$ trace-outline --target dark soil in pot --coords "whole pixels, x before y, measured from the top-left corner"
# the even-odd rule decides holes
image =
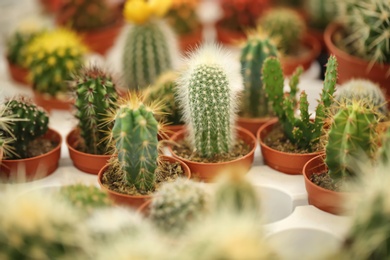
[[[336,191],[340,192],[341,191],[342,183],[340,182],[335,182],[332,180],[327,172],[325,172],[318,174],[314,174],[310,176],[309,180],[318,186],[332,191]]]

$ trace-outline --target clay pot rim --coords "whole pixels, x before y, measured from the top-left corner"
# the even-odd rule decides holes
[[[246,117],[238,116],[237,119],[237,121],[253,123],[262,122],[266,122],[271,120],[276,117],[269,116],[267,117]]]
[[[197,162],[192,161],[181,157],[174,153],[170,145],[168,148],[172,155],[185,163],[188,162],[194,165],[210,166],[217,165],[225,165],[229,164],[246,159],[254,154],[257,147],[256,137],[249,131],[241,127],[236,127],[237,132],[237,136],[239,131],[243,133],[249,137],[253,139],[251,140],[254,141],[253,146],[249,152],[245,155],[243,156],[230,161],[222,162],[211,163]],[[175,133],[169,140],[175,142],[178,136],[184,133],[185,134],[187,130],[183,129]],[[251,146],[252,144],[247,143],[244,139],[244,142]]]
[[[6,162],[10,162],[21,161],[25,162],[39,159],[43,157],[45,157],[49,154],[56,152],[56,151],[61,149],[62,141],[63,139],[60,133],[56,130],[52,128],[48,128],[47,134],[46,132],[45,135],[50,133],[53,134],[59,138],[59,141],[57,145],[51,150],[46,153],[33,157],[22,159],[4,159],[0,161]]]
[[[256,136],[259,143],[261,147],[270,151],[281,154],[286,155],[299,157],[302,156],[307,156],[311,155],[320,154],[324,153],[324,150],[308,153],[290,153],[277,150],[270,147],[262,140],[261,136],[261,132],[267,127],[271,125],[276,125],[278,122],[278,118],[274,118],[276,119],[273,119],[261,126],[257,132]]]
[[[105,171],[109,166],[109,164],[107,164],[99,171],[97,180],[102,190],[106,191],[104,192],[110,193],[116,196],[124,198],[132,198],[147,199],[152,197],[154,195],[130,195],[121,193],[111,190],[105,186],[103,184],[101,180]],[[191,178],[191,172],[188,166],[181,160],[177,158],[169,156],[163,155],[159,155],[159,158],[162,159],[170,160],[174,160],[179,162],[183,170],[186,175],[185,177],[189,179]]]

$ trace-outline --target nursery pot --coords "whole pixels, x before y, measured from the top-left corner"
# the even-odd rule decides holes
[[[190,51],[194,49],[202,43],[203,39],[203,28],[202,26],[198,26],[200,27],[196,30],[190,33],[181,35],[179,37],[179,42],[181,51],[186,52],[186,51]]]
[[[254,154],[256,146],[256,140],[255,136],[245,129],[237,127],[237,137],[243,140],[246,144],[250,146],[250,152],[244,156],[231,161],[214,163],[208,163],[196,162],[185,159],[175,154],[171,146],[168,147],[173,157],[177,158],[183,161],[190,169],[193,177],[196,179],[202,180],[206,182],[212,182],[218,175],[228,171],[235,167],[239,170],[245,173],[249,171],[252,165],[254,158]],[[174,142],[177,142],[184,139],[186,135],[186,130],[181,130],[173,135],[170,140]]]
[[[98,176],[98,182],[102,189],[103,190],[107,193],[109,197],[115,204],[133,207],[133,208],[137,209],[138,208],[144,203],[152,198],[152,195],[129,195],[116,192],[109,189],[105,186],[103,184],[102,180],[104,172],[109,168],[109,165],[106,165],[99,171]],[[179,162],[183,170],[185,175],[188,179],[191,178],[191,172],[188,166],[180,160],[172,157],[161,155],[160,159],[164,161],[168,161],[173,163],[175,162]]]
[[[40,179],[47,176],[51,174],[58,168],[58,164],[60,157],[62,138],[60,134],[56,131],[49,128],[47,133],[42,137],[56,142],[57,144],[55,148],[47,153],[38,156],[25,159],[16,159],[10,160],[6,159],[1,161],[1,168],[0,166],[1,175],[5,174],[5,177],[12,180],[21,181],[25,180],[30,181]]]
[[[309,178],[314,174],[318,174],[326,172],[328,169],[324,161],[325,157],[325,154],[321,154],[311,159],[304,165],[303,170],[305,185],[308,195],[308,200],[309,204],[329,213],[336,214],[340,214],[345,213],[344,201],[345,201],[347,194],[346,192],[338,192],[326,189],[319,186],[313,183]]]
[[[238,117],[236,122],[237,126],[241,127],[249,131],[255,136],[256,136],[258,129],[267,122],[273,119],[274,118],[269,117],[257,118],[252,118]]]
[[[79,151],[76,149],[78,145],[80,139],[80,135],[78,129],[74,129],[66,136],[66,142],[69,152],[70,157],[75,167],[84,172],[97,175],[102,167],[106,165],[107,161],[110,159],[111,155],[104,155],[90,154]]]
[[[281,172],[288,174],[302,174],[302,170],[307,161],[316,156],[324,152],[322,151],[316,152],[303,154],[293,153],[289,153],[280,151],[273,149],[264,143],[264,141],[268,134],[276,127],[278,123],[278,119],[274,119],[265,124],[258,130],[257,134],[257,138],[259,141],[263,159],[265,164],[274,169]]]
[[[165,125],[160,131],[159,129],[158,139],[161,140],[169,140],[175,133],[184,129],[185,129],[185,125],[183,124],[179,125]]]
[[[222,26],[220,23],[217,23],[216,26],[216,35],[218,42],[228,45],[233,45],[241,41],[246,39],[246,36],[244,32],[231,30]]]
[[[47,94],[41,93],[40,93],[36,91],[33,92],[34,98],[33,96],[34,103],[41,107],[42,107],[49,112],[52,110],[69,110],[73,107],[74,101],[75,100],[67,99],[69,100],[62,99],[58,99]]]
[[[7,60],[7,63],[9,72],[11,76],[11,77],[14,81],[24,85],[29,85],[28,82],[27,78],[28,76],[28,69],[24,68],[20,66],[10,62],[8,58]]]

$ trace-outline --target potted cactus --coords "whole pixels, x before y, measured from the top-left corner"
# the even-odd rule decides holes
[[[134,207],[138,207],[143,204],[146,200],[150,200],[153,193],[161,182],[183,176],[189,178],[191,175],[188,167],[182,162],[172,157],[163,156],[159,156],[157,135],[158,133],[159,124],[154,115],[159,110],[152,105],[149,107],[143,104],[142,100],[135,94],[128,94],[131,96],[126,99],[122,100],[120,105],[113,117],[114,123],[111,133],[111,138],[115,146],[115,155],[113,155],[108,164],[99,171],[98,180],[100,185],[116,203]]]
[[[384,0],[373,0],[361,2],[361,1],[352,0],[350,1],[338,1],[337,4],[340,16],[339,21],[329,24],[326,29],[324,36],[326,45],[330,52],[337,57],[340,64],[340,69],[338,81],[341,84],[353,78],[362,77],[370,80],[380,85],[387,93],[387,99],[390,99],[389,88],[390,76],[390,52],[388,31],[390,26],[388,15],[390,8],[388,1]]]
[[[46,32],[39,35],[30,43],[26,49],[26,59],[25,61],[29,71],[29,76],[32,83],[34,95],[34,102],[48,111],[55,109],[70,109],[72,105],[72,101],[68,95],[68,88],[65,81],[70,79],[70,74],[83,64],[83,56],[87,50],[75,33],[65,29],[57,29],[55,30]]]
[[[280,62],[277,58],[273,57],[267,58],[263,66],[263,81],[265,85],[265,89],[274,109],[277,119],[263,125],[258,131],[257,136],[259,140],[264,161],[270,167],[287,174],[301,174],[304,164],[310,159],[321,153],[320,138],[321,137],[330,106],[333,100],[337,76],[337,61],[334,56],[331,56],[328,61],[324,84],[320,99],[315,111],[315,118],[311,120],[308,108],[307,94],[302,90],[298,103],[295,96],[298,91],[299,76],[302,71],[299,67],[290,79],[290,93],[285,94],[283,90],[284,80],[282,69]],[[295,116],[295,110],[299,103],[300,117]]]
[[[278,52],[276,46],[270,38],[259,30],[249,32],[246,42],[241,48],[240,63],[241,61],[241,71],[244,82],[244,88],[240,106],[239,116],[237,119],[237,125],[246,129],[256,135],[257,131],[261,125],[270,120],[273,115],[271,106],[266,95],[263,85],[261,73],[264,60],[268,57],[273,56],[277,56]]]
[[[242,128],[236,128],[235,124],[239,98],[238,94],[242,81],[237,62],[231,59],[228,52],[223,48],[214,44],[205,44],[190,54],[185,62],[188,66],[181,72],[177,85],[177,91],[179,102],[183,112],[183,119],[186,125],[186,129],[175,133],[170,139],[176,143],[171,149],[173,156],[181,159],[190,167],[192,174],[196,177],[209,182],[229,167],[243,165],[243,172],[248,171],[252,165],[256,143],[254,136],[248,131]]]
[[[7,127],[2,126],[0,130],[2,138],[8,138],[8,144],[13,148],[10,150],[4,150],[5,154],[1,162],[1,171],[7,179],[15,179],[19,181],[17,178],[25,178],[25,180],[31,180],[41,178],[51,174],[57,169],[60,156],[60,152],[62,139],[60,134],[55,130],[48,128],[49,118],[47,113],[41,108],[32,103],[28,98],[21,96],[17,97],[6,101],[3,105],[5,109],[3,114],[6,118],[11,117],[15,120]]]
[[[62,0],[63,2],[59,11],[57,14],[57,23],[61,26],[65,26],[77,32],[82,38],[84,42],[91,50],[100,54],[104,55],[113,44],[123,25],[123,20],[121,14],[121,6],[114,1],[102,0]]]
[[[178,45],[175,33],[166,22],[161,19],[170,8],[170,0],[154,1],[127,0],[124,9],[124,17],[130,24],[126,35],[124,51],[122,58],[122,72],[125,85],[129,90],[136,91],[142,90],[153,84],[159,75],[165,71],[172,69],[178,57]]]
[[[283,67],[283,71],[285,75],[291,75],[297,67],[302,66],[304,70],[307,70],[320,53],[320,44],[317,39],[307,33],[307,30],[305,20],[294,9],[283,7],[269,9],[259,20],[257,25],[271,37],[276,39],[278,43],[278,47],[281,54],[281,60]]]
[[[107,123],[107,117],[109,117],[111,111],[115,111],[118,107],[117,103],[118,95],[116,91],[112,76],[101,68],[97,66],[90,65],[83,67],[75,72],[70,83],[72,92],[75,97],[75,116],[78,120],[77,127],[67,135],[66,140],[70,157],[77,168],[85,172],[93,174],[98,174],[99,170],[105,165],[110,157],[109,136],[114,122]]]

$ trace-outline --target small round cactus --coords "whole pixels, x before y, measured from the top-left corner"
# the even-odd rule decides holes
[[[164,183],[154,195],[151,203],[149,217],[156,227],[163,232],[175,235],[182,235],[192,223],[202,218],[208,209],[208,195],[204,188],[197,183],[193,181],[185,179],[177,179],[176,181],[169,183]]]

